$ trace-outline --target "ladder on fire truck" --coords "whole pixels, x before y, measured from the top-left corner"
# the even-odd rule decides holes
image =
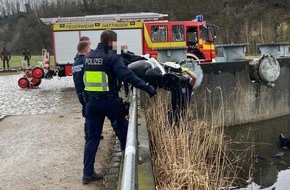
[[[94,15],[83,16],[71,17],[66,17],[46,18],[40,18],[42,22],[48,25],[53,24],[75,23],[88,22],[106,22],[115,21],[139,21],[158,20],[162,20],[167,17],[168,17],[168,14],[163,14],[151,12],[143,12],[139,13],[132,13],[114,14]]]

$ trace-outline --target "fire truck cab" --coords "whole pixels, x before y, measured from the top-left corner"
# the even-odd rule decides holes
[[[67,76],[72,75],[71,67],[74,62],[74,58],[77,52],[76,49],[80,36],[88,36],[91,41],[91,47],[94,49],[99,42],[100,36],[103,30],[110,28],[117,32],[118,36],[119,52],[120,54],[121,46],[126,47],[131,51],[138,55],[151,54],[149,55],[157,57],[157,49],[167,47],[187,47],[188,52],[187,57],[202,62],[212,62],[216,56],[214,44],[215,34],[217,28],[216,26],[207,24],[203,19],[201,15],[197,16],[195,20],[189,21],[169,21],[165,19],[169,16],[166,14],[148,12],[148,13],[109,14],[107,15],[94,15],[74,17],[41,18],[42,22],[52,26],[52,37],[53,45],[54,65],[59,69],[58,76]]]
[[[148,53],[151,55],[157,55],[156,49],[164,47],[174,47],[187,46],[187,57],[193,59],[198,60],[201,62],[213,62],[216,56],[215,50],[214,43],[216,32],[218,28],[214,25],[206,23],[203,19],[201,15],[198,15],[195,20],[189,21],[167,21],[169,22],[159,21],[160,22],[154,21],[144,22],[144,37],[145,41],[144,48],[144,53]],[[147,31],[149,35],[147,36]]]

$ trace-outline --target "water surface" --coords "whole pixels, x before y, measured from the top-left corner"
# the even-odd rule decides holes
[[[278,146],[279,136],[281,133],[290,140],[290,115],[282,117],[252,124],[250,124],[239,126],[235,126],[227,128],[227,134],[233,139],[236,144],[233,146],[240,152],[247,150],[246,156],[242,159],[245,163],[244,172],[240,172],[240,177],[246,180],[252,178],[254,181],[247,186],[239,189],[247,190],[250,189],[264,189],[279,190],[290,189],[290,150],[284,150]],[[252,174],[249,173],[249,168],[253,167]]]

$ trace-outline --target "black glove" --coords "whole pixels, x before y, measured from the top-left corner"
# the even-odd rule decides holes
[[[150,96],[150,98],[154,96],[155,94],[156,96],[156,92],[155,88],[151,85],[147,84],[147,85],[145,89],[146,93]]]

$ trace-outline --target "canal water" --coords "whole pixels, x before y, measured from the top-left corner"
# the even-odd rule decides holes
[[[289,146],[290,144],[290,115],[274,119],[251,124],[231,127],[227,128],[227,133],[232,139],[234,143],[234,147],[244,156],[242,157],[245,165],[240,173],[240,178],[251,181],[243,187],[239,187],[240,190],[253,190],[257,189],[282,190],[290,189],[290,150],[286,150],[279,147],[279,135],[282,134],[287,138],[289,138]]]

